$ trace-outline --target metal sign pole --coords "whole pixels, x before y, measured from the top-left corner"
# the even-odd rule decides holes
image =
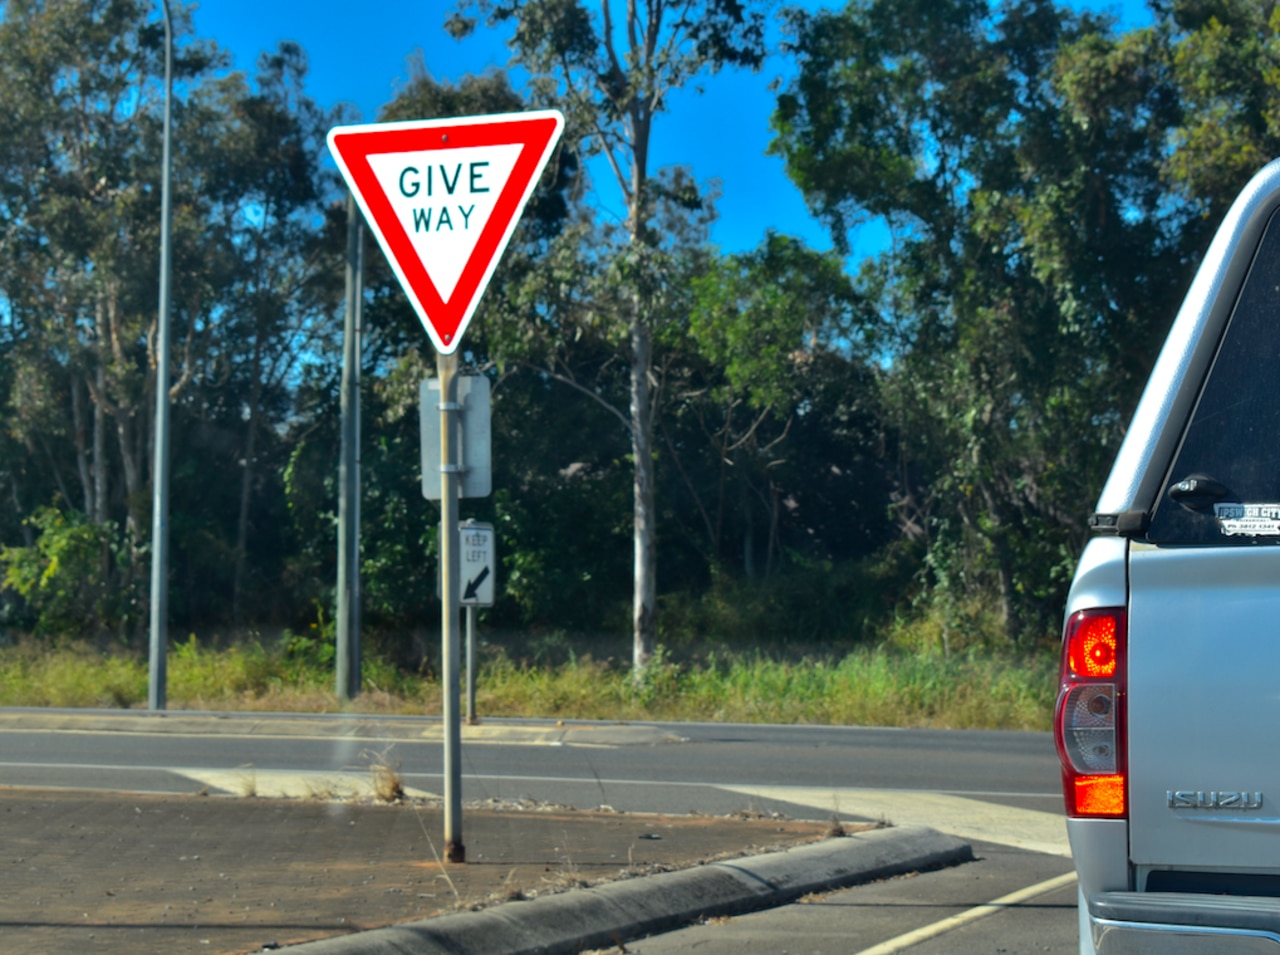
[[[354,364],[354,431],[355,435],[353,492],[354,498],[352,502],[354,545],[352,561],[350,623],[352,636],[351,655],[351,691],[353,696],[359,693],[362,681],[361,658],[361,626],[362,622],[360,566],[361,502],[362,435],[361,424],[361,363],[363,351],[364,241],[365,232],[363,218],[356,214],[357,224],[354,325],[354,334],[356,345],[356,360]]]
[[[437,353],[437,372],[440,383],[441,478],[442,482],[440,542],[442,616],[442,666],[443,690],[445,853],[447,862],[465,863],[465,852],[461,829],[461,747],[459,695],[460,691],[460,599],[461,591],[458,519],[459,507],[458,417],[461,407],[458,398],[457,355]]]
[[[466,653],[467,687],[466,720],[467,725],[477,725],[479,721],[476,714],[476,657],[475,636],[476,608],[469,604],[466,608]]]

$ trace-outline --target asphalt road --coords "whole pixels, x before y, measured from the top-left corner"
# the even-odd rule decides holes
[[[1031,952],[1074,950],[1075,892],[1061,815],[1057,760],[1049,734],[710,724],[609,724],[490,720],[463,733],[465,800],[530,801],[589,809],[604,805],[624,812],[725,813],[748,809],[800,819],[876,819],[931,826],[974,841],[980,860],[959,868],[857,889],[721,925],[703,926],[628,947],[645,955],[673,951],[736,952]],[[369,765],[380,760],[396,767],[406,785],[419,792],[441,791],[440,723],[428,718],[353,718],[171,713],[167,715],[0,710],[0,780],[9,785],[181,793],[296,795],[368,780]]]
[[[976,861],[952,868],[868,884],[807,899],[803,903],[771,909],[723,921],[715,920],[627,945],[632,955],[814,955],[977,955],[982,952],[1015,955],[1075,952],[1076,888],[1069,859],[1051,855],[1022,852],[991,843],[974,842]]]
[[[671,723],[625,726],[573,722],[556,730],[544,721],[487,720],[479,727],[464,729],[464,784],[469,799],[520,795],[587,806],[602,802],[632,811],[685,811],[686,788],[769,791],[779,785],[836,791],[848,788],[944,793],[1030,809],[1059,811],[1058,764],[1049,733],[910,730],[873,728]],[[377,757],[392,760],[411,784],[437,785],[442,770],[439,722],[432,719],[316,717],[172,713],[162,718],[110,711],[73,712],[7,710],[0,713],[0,771],[10,783],[188,793],[193,773],[318,773],[363,772]]]

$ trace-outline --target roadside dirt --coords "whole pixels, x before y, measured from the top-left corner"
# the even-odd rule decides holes
[[[0,788],[0,950],[9,955],[78,955],[94,953],[233,955],[415,919],[520,896],[530,896],[608,878],[646,873],[823,838],[827,827],[818,823],[754,818],[637,815],[517,808],[464,810],[462,825],[467,864],[442,865],[442,814],[433,806],[193,796],[157,796]]]

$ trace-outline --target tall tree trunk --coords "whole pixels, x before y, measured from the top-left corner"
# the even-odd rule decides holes
[[[135,537],[145,524],[141,514],[143,509],[149,501],[145,498],[133,416],[121,408],[116,416],[116,432],[123,468],[126,496],[128,502],[126,519],[128,529]]]
[[[775,562],[779,549],[780,496],[778,488],[770,480],[770,515],[769,532],[766,559],[766,577],[773,578]]]
[[[43,452],[55,481],[58,493],[63,500],[70,504],[72,500],[69,490],[63,479],[62,470],[45,435],[37,432],[36,441],[27,438],[28,451],[33,455]]]
[[[104,523],[107,519],[108,466],[105,446],[106,436],[105,414],[102,400],[95,400],[93,414],[93,451],[94,506],[93,519],[95,523]],[[97,394],[104,394],[104,370],[100,364],[96,370]]]
[[[128,389],[108,380],[102,365],[114,365],[117,370],[127,368],[119,291],[116,283],[109,283],[107,288],[100,290],[95,303],[95,314],[99,340],[106,346],[99,349],[98,401],[111,401],[111,413],[115,420],[116,437],[121,459],[126,499],[126,526],[132,540],[141,543],[141,529],[146,526],[146,513],[149,503],[145,493],[144,456],[147,440],[140,440],[136,417],[139,405],[128,397]],[[152,371],[142,392],[154,394],[155,379]],[[140,559],[136,542],[131,559],[131,577]]]
[[[32,548],[35,542],[34,533],[25,518],[29,516],[22,503],[20,497],[17,476],[11,475],[11,483],[12,500],[15,510],[21,524],[25,548]]]
[[[656,648],[656,577],[654,467],[652,448],[652,413],[649,377],[652,354],[651,334],[640,313],[640,302],[635,300],[630,332],[632,348],[630,417],[634,473],[634,579],[633,606],[633,667],[637,673],[647,666]]]
[[[100,506],[99,493],[102,487],[100,477],[96,472],[96,462],[101,460],[101,422],[100,405],[94,401],[93,425],[94,431],[91,439],[86,433],[88,428],[84,405],[84,394],[89,390],[87,381],[82,381],[78,375],[71,375],[71,386],[75,451],[82,489],[84,513],[90,522],[101,525],[105,520],[105,506]],[[104,540],[101,545],[98,557],[100,580],[109,581],[110,565],[110,555],[109,544]]]
[[[244,451],[240,505],[237,526],[237,538],[233,579],[232,620],[238,628],[242,623],[242,598],[247,555],[247,542],[249,527],[249,516],[255,470],[254,465],[256,447],[258,387],[251,401]]]
[[[729,450],[733,411],[733,402],[726,403],[725,419],[716,448],[718,466],[717,505],[713,551],[716,564],[719,568],[723,554],[722,544],[724,536],[725,515],[728,504],[727,499],[730,462]]]
[[[647,666],[657,647],[654,459],[652,451],[653,409],[649,378],[652,366],[652,333],[646,322],[639,289],[632,291],[630,410],[632,446],[634,462],[634,580],[633,603],[633,669],[637,674]],[[632,124],[634,135],[629,222],[630,241],[634,249],[645,237],[645,195],[647,184],[647,160],[651,114],[637,101],[632,108]]]
[[[89,437],[84,405],[84,393],[79,376],[72,373],[70,377],[70,384],[73,424],[73,436],[76,460],[81,486],[83,512],[91,522],[96,522],[91,467],[89,456]]]
[[[985,482],[979,482],[979,487],[986,505],[987,517],[991,525],[986,535],[995,552],[1001,624],[1010,643],[1017,643],[1019,630],[1014,600],[1015,582],[1012,557],[1007,538],[1007,523],[997,501],[997,496]]]

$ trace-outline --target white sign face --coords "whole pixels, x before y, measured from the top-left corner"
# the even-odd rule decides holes
[[[370,155],[368,161],[414,251],[425,266],[442,300],[452,299],[460,279],[520,155],[521,145]]]
[[[469,523],[459,525],[461,585],[460,603],[464,606],[492,606],[494,602],[495,582],[495,536],[492,524]]]
[[[454,352],[562,133],[565,118],[556,110],[496,115],[336,127],[328,133],[329,148],[367,222],[438,351],[446,355]]]

